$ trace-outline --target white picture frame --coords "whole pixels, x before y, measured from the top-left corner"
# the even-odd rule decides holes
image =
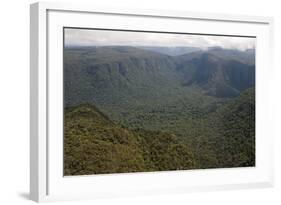
[[[38,202],[46,201],[79,199],[150,194],[169,193],[246,188],[269,187],[273,186],[273,137],[271,120],[273,114],[270,108],[269,96],[273,69],[272,63],[273,39],[273,19],[269,17],[263,17],[177,11],[166,11],[112,8],[98,8],[94,5],[63,3],[53,3],[40,2],[31,5],[30,16],[30,117],[30,199]],[[120,28],[134,30],[151,30],[189,32],[181,25],[189,25],[190,32],[201,33],[210,33],[230,35],[253,35],[257,37],[256,78],[256,158],[257,163],[255,168],[242,168],[203,170],[196,170],[165,172],[124,174],[116,174],[89,176],[64,177],[62,171],[62,117],[61,106],[56,106],[62,102],[62,29],[66,26],[100,28],[102,23],[107,28]]]

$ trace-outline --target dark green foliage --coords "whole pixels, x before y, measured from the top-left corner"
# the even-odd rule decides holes
[[[174,135],[168,133],[156,132],[141,130],[129,130],[121,127],[111,121],[103,114],[91,105],[79,105],[81,106],[65,109],[64,139],[64,175],[71,175],[98,174],[112,173],[133,172],[156,171],[167,170],[190,169],[194,167],[194,158],[187,146],[180,144]]]
[[[245,166],[255,166],[255,92],[254,88],[252,88],[242,93],[240,97],[227,104],[218,110],[216,113],[217,116],[214,116],[218,125],[221,137],[217,139],[216,144],[219,145],[216,150],[220,164],[225,167],[230,167],[234,166],[238,167]]]
[[[180,143],[176,136],[172,134],[167,133],[158,131],[149,131],[141,129],[138,129],[134,131],[139,135],[142,140],[142,144],[144,151],[144,158],[147,163],[147,167],[152,171],[178,170],[191,169],[195,167],[194,157],[187,145]]]

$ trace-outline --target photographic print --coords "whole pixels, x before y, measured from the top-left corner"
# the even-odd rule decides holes
[[[255,47],[256,38],[249,36],[232,36],[162,32],[75,28],[65,27],[64,32],[63,58],[64,108],[64,176],[162,171],[220,168],[247,167],[255,166]]]

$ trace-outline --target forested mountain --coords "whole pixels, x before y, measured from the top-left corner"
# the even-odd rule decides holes
[[[206,90],[209,95],[220,97],[233,97],[239,95],[240,92],[250,87],[254,86],[255,82],[255,66],[251,65],[245,64],[240,61],[232,59],[226,60],[222,57],[218,57],[218,55],[211,51],[209,52],[204,52],[180,65],[178,69],[185,77],[182,83],[187,86],[195,84]]]
[[[252,87],[241,93],[238,97],[223,104],[215,111],[208,114],[204,120],[205,124],[203,128],[197,127],[197,129],[205,129],[209,134],[202,132],[193,139],[192,147],[198,147],[193,151],[196,158],[197,166],[201,168],[222,167],[240,167],[255,166],[255,89]]]
[[[249,49],[244,51],[214,47],[206,50],[196,50],[182,55],[164,54],[157,49],[122,46],[106,46],[104,47],[66,47],[64,51],[64,87],[65,119],[64,129],[65,175],[74,175],[103,173],[130,172],[229,167],[255,166],[255,49]]]
[[[237,166],[235,167],[244,166],[255,166],[255,89],[252,87],[240,94],[240,96],[232,101],[228,102],[224,106],[220,107],[212,117],[218,125],[219,131],[222,137],[216,141],[217,146],[216,150],[218,156],[219,163],[226,167]]]
[[[121,99],[142,98],[150,96],[153,93],[158,92],[163,87],[175,87],[178,77],[173,70],[176,65],[172,58],[155,52],[129,47],[102,47],[100,48],[84,48],[66,49],[64,57],[64,63],[65,101],[66,105],[72,105],[89,102],[102,103],[113,103],[119,101]]]
[[[254,85],[255,81],[255,67],[252,63],[254,58],[250,51],[243,51],[214,48],[206,51],[198,51],[184,55],[172,57],[155,52],[132,47],[116,46],[108,46],[106,47],[93,47],[69,48],[65,49],[64,58],[64,71],[65,101],[66,105],[74,105],[91,102],[96,103],[112,102],[120,101],[120,98],[138,99],[156,95],[167,95],[167,93],[177,93],[185,92],[187,86],[194,85],[201,88],[208,95],[219,97],[231,97],[236,96],[242,91]]]
[[[159,131],[156,132],[143,130],[144,129],[131,130],[121,127],[113,122],[96,108],[92,105],[85,104],[76,107],[72,107],[65,110],[65,115],[64,158],[64,175],[71,175],[96,174],[128,172],[156,171],[169,170],[191,169],[195,167],[194,157],[187,145],[179,143],[175,135]]]

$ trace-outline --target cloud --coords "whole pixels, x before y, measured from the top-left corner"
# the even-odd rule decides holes
[[[65,28],[65,44],[75,46],[108,46],[112,45],[131,46],[160,46],[175,47],[179,46],[188,47],[197,47],[204,48],[216,46],[227,48],[237,49],[244,50],[250,48],[254,48],[256,39],[249,37],[241,37],[219,36],[202,35],[180,34],[162,33],[144,32],[122,31],[101,30],[87,29]]]

